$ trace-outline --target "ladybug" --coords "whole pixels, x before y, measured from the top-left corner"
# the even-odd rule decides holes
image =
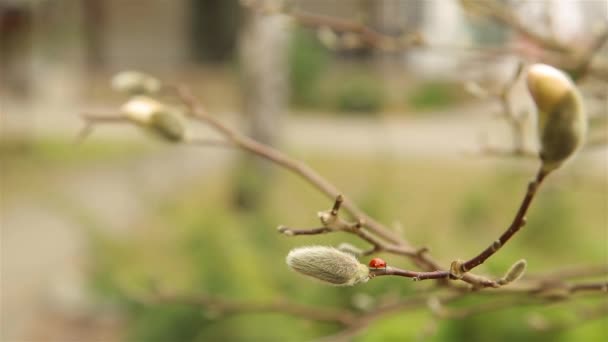
[[[384,270],[387,266],[386,261],[380,258],[372,258],[369,263],[369,267],[375,269],[384,268]]]

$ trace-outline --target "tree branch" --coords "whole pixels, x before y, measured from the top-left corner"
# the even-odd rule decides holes
[[[449,271],[418,272],[414,271],[405,270],[388,266],[388,267],[380,269],[370,269],[370,277],[385,276],[397,276],[411,278],[415,281],[427,280],[434,279],[447,279],[451,276]]]
[[[139,298],[139,301],[146,304],[169,303],[179,303],[203,307],[220,315],[227,315],[257,313],[281,313],[309,320],[323,322],[332,322],[346,326],[352,324],[355,319],[355,315],[351,311],[324,307],[312,306],[295,303],[282,300],[271,302],[253,302],[232,300],[204,295],[178,295],[164,292],[166,293],[155,293],[155,295]]]
[[[181,100],[187,107],[193,118],[211,126],[226,137],[227,139],[237,147],[271,161],[297,174],[330,198],[336,198],[341,192],[332,184],[303,162],[291,158],[279,151],[269,146],[260,143],[226,126],[208,114],[204,108],[198,103],[190,91],[185,87],[178,87],[178,93]],[[367,215],[360,209],[348,197],[343,197],[343,202],[341,205],[353,216],[365,222],[365,227],[383,239],[392,243],[401,244],[408,246],[403,239],[394,233],[377,221]],[[415,253],[414,248],[411,253]]]
[[[465,273],[475,268],[484,262],[501,248],[525,225],[526,221],[525,217],[530,205],[532,202],[539,187],[546,176],[546,174],[541,168],[538,172],[535,180],[529,183],[527,191],[525,196],[511,224],[505,232],[494,242],[479,254],[471,259],[460,264],[459,268],[461,272]]]
[[[226,126],[208,114],[192,94],[187,87],[177,87],[179,97],[189,110],[189,114],[195,119],[213,127],[237,147],[271,161],[297,174],[314,186],[329,197],[335,198],[334,206],[329,213],[325,212],[324,215],[329,215],[331,219],[326,221],[321,218],[323,225],[330,230],[317,229],[307,235],[326,233],[332,231],[345,231],[356,235],[375,246],[366,255],[379,251],[385,251],[410,257],[418,266],[427,271],[443,271],[442,267],[426,252],[426,248],[415,248],[377,221],[367,215],[346,197],[340,194],[335,186],[323,178],[305,163],[290,158],[276,149],[260,143]],[[496,282],[474,274],[459,274],[455,277],[476,287],[497,287]],[[349,223],[339,218],[337,214],[341,206],[357,219],[355,223]],[[283,232],[290,232],[292,228],[282,227]],[[296,232],[303,236],[301,229]],[[363,228],[369,230],[373,235],[368,233]],[[453,270],[450,271],[454,277]]]

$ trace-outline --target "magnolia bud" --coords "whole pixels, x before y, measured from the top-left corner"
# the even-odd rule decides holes
[[[116,91],[129,94],[130,95],[145,95],[157,93],[161,88],[161,81],[150,75],[136,71],[124,71],[117,74],[112,78],[111,83],[112,88]]]
[[[337,286],[351,286],[361,282],[367,282],[369,275],[369,271],[368,267],[360,263],[353,255],[331,247],[319,246],[312,246],[298,248],[291,250],[287,256],[286,261],[289,267],[298,272],[303,274]]]
[[[565,161],[574,154],[583,143],[587,128],[587,120],[581,96],[573,81],[563,72],[551,66],[542,64],[535,64],[528,69],[527,76],[527,85],[538,111],[538,132],[541,145],[540,157],[543,163],[543,171],[548,172],[558,168]]]
[[[508,284],[517,280],[523,276],[527,267],[527,263],[525,259],[521,259],[512,265],[502,278],[497,282],[501,285]]]
[[[136,96],[122,106],[121,111],[125,117],[142,127],[146,128],[153,133],[165,139],[172,141],[179,141],[183,139],[185,134],[185,130],[178,113],[174,110],[166,106],[157,100],[144,96]]]

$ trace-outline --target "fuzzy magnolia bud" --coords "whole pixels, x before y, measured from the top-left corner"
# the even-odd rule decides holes
[[[311,246],[298,248],[291,250],[287,256],[286,261],[289,267],[298,272],[303,274],[337,286],[351,286],[361,282],[366,282],[369,277],[369,271],[368,267],[360,263],[352,254],[346,253],[332,247],[318,246]]]
[[[521,259],[512,265],[502,278],[497,282],[501,285],[509,284],[521,278],[525,272],[527,267],[527,263],[525,259]]]
[[[179,116],[175,111],[156,100],[145,96],[136,96],[123,105],[121,109],[122,114],[130,120],[142,127],[146,128],[151,132],[161,137],[170,141],[179,141],[183,139],[185,134],[185,130],[182,122]]]
[[[161,88],[161,81],[150,75],[136,71],[124,71],[117,74],[112,78],[111,83],[112,88],[116,91],[129,94],[130,95],[147,95],[157,93]]]
[[[541,145],[540,157],[543,163],[543,171],[548,172],[561,166],[563,162],[573,155],[579,147],[583,144],[587,129],[587,120],[581,96],[573,81],[563,72],[551,66],[542,64],[535,64],[528,69],[527,76],[527,85],[538,110],[538,132]]]

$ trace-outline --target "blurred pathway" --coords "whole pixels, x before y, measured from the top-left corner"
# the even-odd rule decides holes
[[[86,323],[87,331],[82,332],[83,320],[87,315],[90,303],[86,297],[85,270],[87,266],[86,225],[83,220],[90,221],[107,233],[116,235],[128,234],[147,211],[146,206],[162,201],[163,197],[170,195],[207,172],[226,164],[227,155],[212,150],[202,151],[189,148],[168,149],[161,146],[157,154],[120,163],[96,163],[86,166],[79,166],[50,175],[43,188],[29,190],[25,192],[3,194],[0,210],[2,263],[0,340],[9,342],[42,340],[63,341],[78,341],[85,335],[87,340],[94,340],[96,335],[105,341],[108,326],[114,326],[117,322],[103,318]],[[86,212],[87,218],[78,217]],[[54,317],[53,324],[48,323]]]

